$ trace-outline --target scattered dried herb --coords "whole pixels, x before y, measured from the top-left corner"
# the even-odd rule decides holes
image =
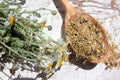
[[[110,46],[110,53],[108,57],[104,62],[107,67],[106,68],[106,69],[111,68],[109,69],[115,68],[120,69],[120,51],[118,49],[116,44],[112,42],[112,44]],[[110,41],[111,41],[111,40],[110,39]]]

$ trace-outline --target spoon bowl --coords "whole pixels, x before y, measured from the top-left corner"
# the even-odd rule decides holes
[[[83,16],[87,18],[88,20],[89,18],[89,21],[93,24],[99,29],[100,29],[103,36],[103,42],[100,44],[103,44],[104,48],[104,55],[101,55],[99,59],[98,59],[94,57],[90,57],[86,59],[90,61],[90,62],[97,63],[102,62],[107,58],[109,51],[109,45],[107,37],[107,34],[104,28],[100,23],[99,21],[94,18],[90,15],[80,10],[74,9],[70,4],[68,0],[60,0],[64,7],[66,12],[65,13],[65,17],[64,21],[65,33],[69,27],[68,24],[71,18],[76,18],[77,15],[82,16],[83,18]],[[81,56],[81,54],[77,52],[80,52],[74,48],[72,44],[72,40],[69,39],[66,33],[66,38],[68,43],[70,44],[72,48],[76,53],[77,56]]]

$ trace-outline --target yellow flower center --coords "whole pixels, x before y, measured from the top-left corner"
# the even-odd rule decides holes
[[[59,46],[58,49],[59,54],[62,50],[62,47]]]
[[[44,21],[40,23],[40,27],[43,28],[46,26],[46,21]]]
[[[13,25],[15,21],[15,17],[13,16],[12,16],[9,21],[11,27],[12,25],[13,27]]]
[[[61,67],[62,65],[63,60],[62,57],[58,59],[58,67]]]
[[[50,70],[53,66],[53,62],[52,62],[50,63],[49,63],[48,67]]]

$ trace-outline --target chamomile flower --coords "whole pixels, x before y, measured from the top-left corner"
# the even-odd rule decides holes
[[[11,11],[8,15],[8,20],[5,21],[4,24],[6,27],[11,26],[13,26],[15,21],[15,13],[14,13]]]
[[[13,16],[11,16],[9,20],[10,26],[13,26],[15,21],[15,17]]]

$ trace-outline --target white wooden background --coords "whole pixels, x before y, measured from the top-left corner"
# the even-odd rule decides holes
[[[120,29],[120,0],[71,0],[70,3],[75,7],[79,9],[81,9],[90,14],[99,20],[104,26],[106,30],[112,37],[112,41],[114,41],[120,50],[120,35],[119,37]],[[106,66],[102,63],[97,64],[93,69],[88,70],[80,68],[79,67],[68,62],[67,63],[63,63],[63,65],[60,70],[55,73],[49,80],[119,80],[120,78],[120,70],[115,69],[115,68],[111,70],[112,69],[105,70],[105,68]],[[40,21],[45,20],[47,20],[47,25],[51,25],[53,26],[53,30],[52,31],[48,31],[45,27],[44,31],[46,34],[47,35],[51,36],[56,40],[60,38],[61,38],[61,33],[62,19],[59,12],[57,11],[58,14],[54,16],[52,15],[47,11],[41,11],[42,16],[43,16],[40,20]],[[25,0],[27,1],[25,5],[24,4],[24,9],[26,9],[31,10],[36,9],[40,7],[43,7],[54,10],[57,10],[52,0]],[[37,74],[36,72],[31,72],[26,70],[24,71],[18,70],[13,78],[16,78],[18,74],[22,76],[21,77],[31,78],[35,78]],[[6,69],[4,69],[3,72],[0,72],[0,80],[8,80],[8,77],[3,73],[5,73],[10,76],[10,74],[8,70]],[[10,66],[12,65],[8,64],[7,63],[8,67],[12,67]],[[41,78],[39,78],[36,80],[41,80]],[[31,80],[35,80],[33,79],[32,79]],[[29,80],[31,79],[27,79]]]

